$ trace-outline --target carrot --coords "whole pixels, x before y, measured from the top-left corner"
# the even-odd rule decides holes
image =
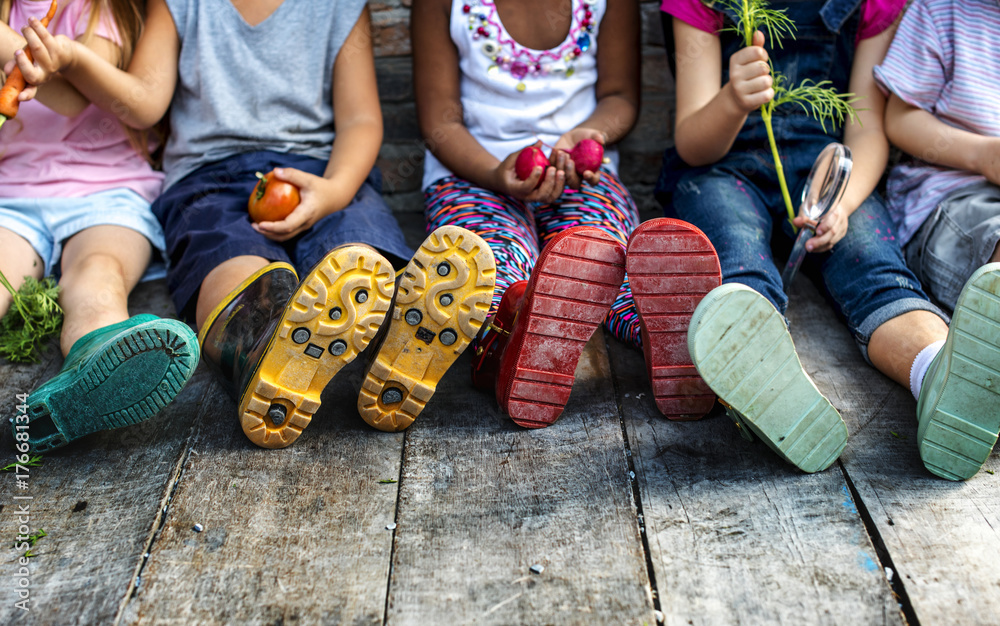
[[[18,96],[26,88],[26,82],[19,68],[15,67],[0,90],[0,126],[7,119],[15,117],[18,111],[19,105]],[[41,20],[41,25],[47,27],[55,13],[58,5],[57,0],[52,1],[46,14]],[[32,60],[31,52],[26,45],[24,52],[28,60]]]

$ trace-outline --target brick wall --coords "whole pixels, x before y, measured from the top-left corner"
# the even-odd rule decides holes
[[[402,212],[418,212],[422,210],[421,182],[424,150],[422,145],[413,100],[411,52],[409,34],[410,0],[371,0],[377,74],[385,128],[385,137],[378,164],[382,169],[385,181],[384,194],[394,210]],[[640,115],[635,128],[620,145],[621,159],[620,171],[623,181],[632,193],[641,210],[659,210],[651,194],[659,169],[662,152],[671,139],[673,124],[673,83],[667,67],[657,1],[641,0],[642,99]]]

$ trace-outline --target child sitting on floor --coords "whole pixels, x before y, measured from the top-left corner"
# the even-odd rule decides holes
[[[636,121],[639,94],[638,5],[632,0],[567,0],[563,1],[419,0],[413,6],[414,78],[419,121],[428,145],[423,182],[428,230],[446,224],[460,225],[482,236],[497,258],[497,277],[491,312],[494,318],[481,336],[472,368],[474,384],[494,393],[501,407],[518,425],[543,428],[556,420],[568,399],[582,348],[603,320],[617,338],[643,348],[658,407],[669,417],[690,419],[704,416],[715,401],[690,364],[685,344],[687,323],[700,297],[719,283],[718,263],[710,243],[698,230],[676,220],[659,220],[640,226],[635,204],[617,175],[617,153],[611,146],[623,138]],[[606,159],[578,174],[571,150],[585,140],[606,146]],[[548,166],[536,166],[518,176],[516,162],[522,150],[551,148]]]
[[[947,316],[924,295],[891,233],[893,224],[874,190],[887,162],[888,144],[881,125],[885,99],[875,83],[871,70],[883,59],[891,38],[884,35],[902,10],[904,0],[822,0],[772,3],[796,24],[795,38],[785,38],[781,48],[764,49],[764,34],[757,32],[750,47],[730,29],[737,4],[709,8],[697,0],[664,0],[663,9],[673,16],[677,86],[676,150],[668,151],[665,173],[675,213],[704,230],[719,251],[724,285],[708,294],[694,314],[689,333],[691,356],[701,375],[725,403],[737,424],[756,434],[784,458],[805,471],[820,471],[834,462],[847,443],[847,430],[835,408],[821,395],[800,365],[782,315],[788,303],[769,245],[776,219],[784,235],[791,237],[759,107],[775,98],[772,70],[783,72],[789,83],[829,81],[839,91],[858,95],[859,121],[846,126],[842,139],[855,155],[852,176],[842,201],[824,218],[806,248],[815,253],[826,289],[867,359],[890,378],[909,388],[918,400],[919,442],[922,459],[931,472],[950,479],[971,478],[987,458],[997,437],[998,386],[990,381],[1000,367],[1000,353],[986,346],[999,330],[1000,310],[981,291],[996,292],[1000,284],[1000,265],[974,275],[959,302],[949,331]],[[794,197],[823,147],[842,138],[791,104],[775,111],[774,130]],[[806,221],[802,214],[794,221],[800,228]]]
[[[17,115],[0,127],[0,268],[16,289],[27,275],[37,279],[61,271],[59,302],[65,313],[60,343],[65,360],[59,373],[28,395],[28,448],[43,453],[93,432],[133,424],[152,417],[178,394],[196,368],[199,353],[194,334],[185,324],[147,314],[128,316],[128,295],[143,276],[152,257],[163,253],[163,233],[149,205],[160,191],[162,180],[136,148],[144,138],[136,134],[133,142],[116,118],[96,107],[67,81],[58,78],[37,89],[34,100],[21,101]],[[141,14],[130,1],[63,0],[49,25],[53,33],[72,40],[106,63],[127,66],[142,25]],[[0,4],[0,59],[9,73],[26,42],[16,30],[43,16],[51,5],[48,0],[3,0]],[[10,293],[0,288],[0,317],[7,312],[13,302]],[[29,88],[20,98],[29,98],[35,90]]]
[[[75,43],[49,34],[33,22],[42,68],[23,67],[28,80],[43,80],[45,71],[58,71],[103,107],[120,113],[127,124],[142,128],[158,121],[170,107],[171,134],[165,150],[166,189],[153,208],[164,227],[171,266],[167,284],[180,314],[197,320],[204,357],[236,400],[242,427],[253,443],[270,448],[287,446],[296,439],[318,409],[322,391],[338,371],[367,346],[384,321],[395,291],[393,267],[383,254],[400,264],[412,254],[380,193],[380,174],[373,167],[382,136],[369,15],[364,0],[331,0],[305,5],[279,0],[240,4],[194,0],[149,0],[147,24],[127,74]],[[493,287],[493,259],[484,243],[462,229],[450,228],[431,234],[405,269],[386,338],[367,375],[362,396],[375,398],[368,408],[371,422],[387,422],[416,414],[433,392],[435,383],[480,328],[486,312],[485,302]],[[246,205],[256,182],[255,171],[298,186],[302,202],[283,220],[251,224]]]

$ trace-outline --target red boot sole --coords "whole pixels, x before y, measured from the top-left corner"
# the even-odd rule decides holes
[[[721,271],[716,251],[707,237],[696,227],[686,222],[668,218],[659,218],[642,223],[630,237],[627,252],[627,272],[642,331],[644,356],[657,407],[667,418],[675,420],[692,420],[701,418],[713,408],[716,397],[695,369],[688,351],[687,334],[692,314],[704,295],[721,284]]]
[[[558,234],[543,250],[531,278],[508,345],[504,351],[497,383],[497,401],[515,423],[527,428],[540,428],[550,425],[559,417],[571,393],[576,367],[585,345],[606,317],[624,279],[625,249],[611,235],[592,227],[580,227]]]

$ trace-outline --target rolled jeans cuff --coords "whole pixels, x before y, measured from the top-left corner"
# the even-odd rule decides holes
[[[940,308],[928,300],[917,298],[903,298],[892,302],[881,307],[866,317],[860,326],[853,333],[856,342],[866,362],[872,364],[869,358],[868,349],[872,334],[883,324],[896,317],[912,311],[922,310],[937,314],[946,324],[950,324],[950,317]]]

